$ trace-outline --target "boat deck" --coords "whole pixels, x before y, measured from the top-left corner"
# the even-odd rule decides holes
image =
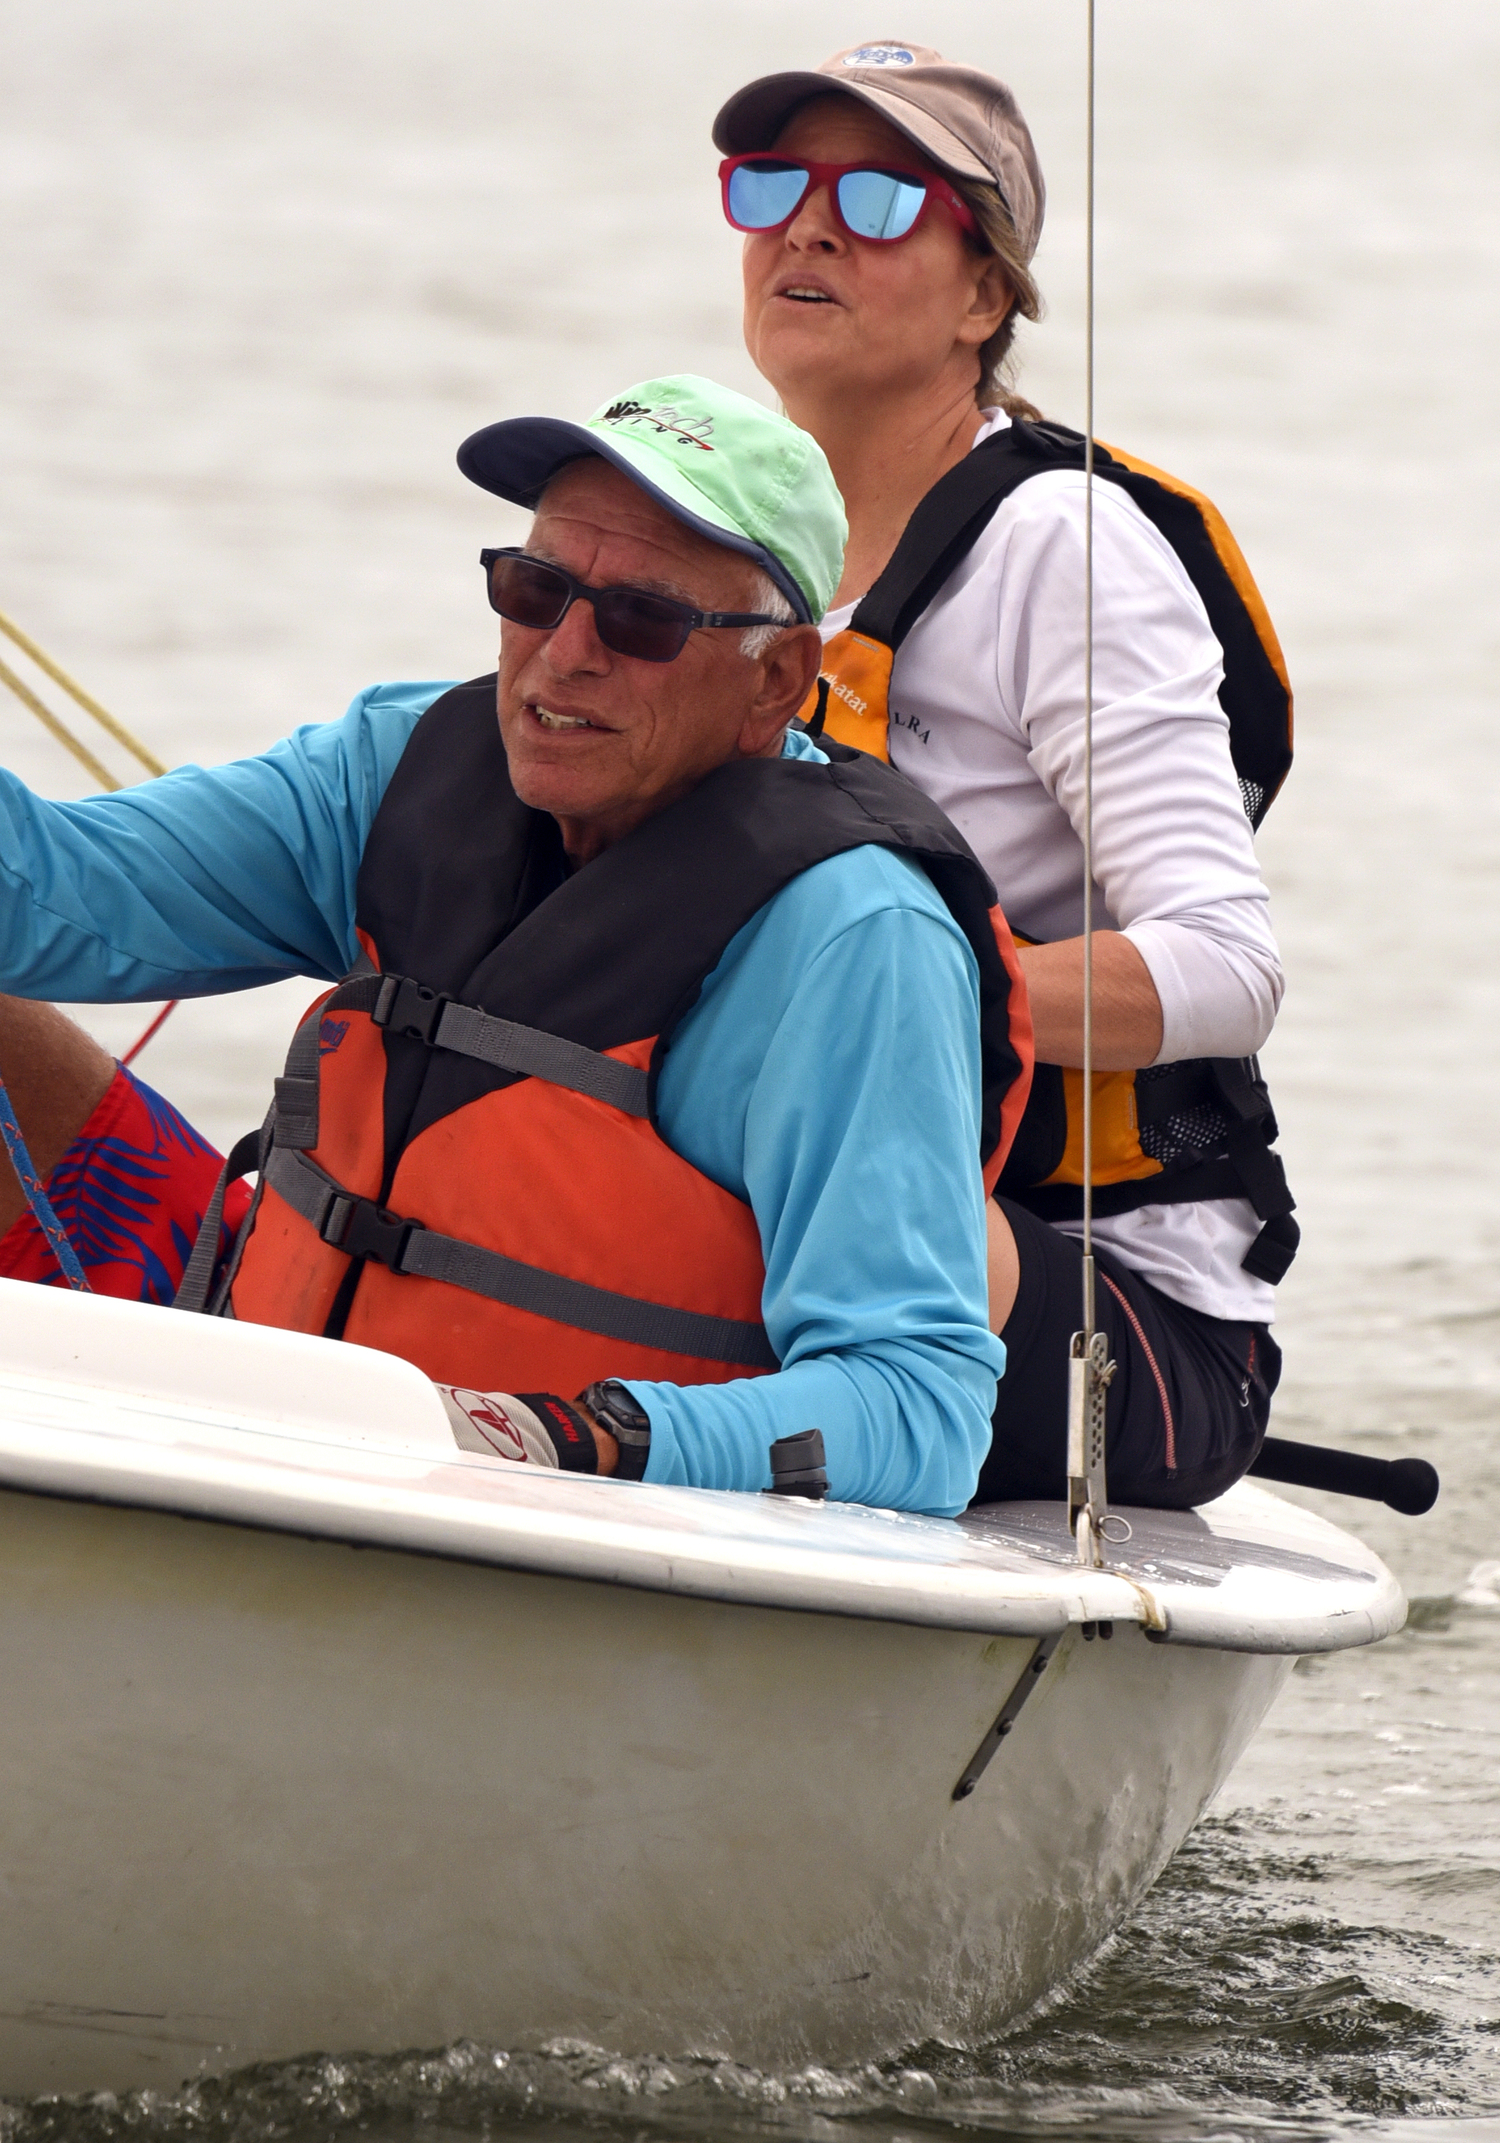
[[[1074,1624],[1139,1624],[1158,1641],[1269,1654],[1324,1652],[1373,1642],[1401,1627],[1406,1603],[1380,1559],[1342,1531],[1248,1482],[1194,1512],[1120,1511],[1131,1537],[1109,1548],[1106,1570],[1079,1568],[1059,1505],[995,1505],[952,1521],[841,1504],[605,1481],[523,1468],[456,1450],[434,1389],[411,1364],[367,1350],[259,1327],[191,1318],[166,1310],[0,1281],[0,1487],[704,1599],[1041,1639]]]

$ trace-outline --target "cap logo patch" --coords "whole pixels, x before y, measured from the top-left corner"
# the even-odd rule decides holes
[[[891,44],[881,44],[862,47],[844,57],[842,64],[849,68],[860,67],[907,66],[915,64],[915,57],[912,51],[902,46]]]
[[[715,451],[710,443],[714,428],[712,417],[706,415],[685,417],[675,407],[665,406],[654,409],[637,401],[626,399],[611,405],[596,422],[623,428],[648,428],[658,435],[669,435],[680,445],[691,446],[706,452]]]

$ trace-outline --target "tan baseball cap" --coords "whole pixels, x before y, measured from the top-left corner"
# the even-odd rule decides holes
[[[935,49],[897,39],[880,39],[840,51],[814,69],[776,74],[754,81],[727,100],[714,121],[713,140],[722,153],[732,155],[770,149],[793,110],[813,97],[837,91],[858,98],[903,133],[947,173],[996,185],[1014,221],[1025,260],[1030,261],[1040,237],[1045,209],[1045,187],[1031,134],[1009,87],[979,70],[947,63]]]

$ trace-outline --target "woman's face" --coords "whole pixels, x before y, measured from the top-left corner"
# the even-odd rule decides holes
[[[826,188],[811,190],[785,230],[747,236],[743,256],[746,346],[758,369],[788,404],[829,391],[888,396],[928,389],[950,368],[968,389],[977,379],[977,351],[1004,319],[1011,298],[997,261],[968,244],[951,213],[931,202],[911,236],[896,243],[871,243],[852,238],[839,221]],[[866,162],[941,176],[934,164],[909,140],[862,104],[837,94],[816,99],[795,113],[774,144],[775,154],[833,163]]]

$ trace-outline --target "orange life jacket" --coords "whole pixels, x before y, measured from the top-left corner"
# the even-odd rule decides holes
[[[1150,1204],[1248,1196],[1264,1226],[1243,1262],[1247,1270],[1274,1283],[1286,1273],[1300,1239],[1282,1163],[1271,1147],[1278,1129],[1256,1059],[1200,1059],[1140,1070],[1096,1074],[1093,1085],[1093,1210],[1103,1216]],[[1005,500],[1024,482],[1045,471],[1083,467],[1084,438],[1063,426],[1018,420],[982,442],[938,482],[917,507],[889,564],[843,630],[828,640],[816,694],[802,710],[807,725],[882,760],[889,760],[890,679],[896,651]],[[1257,828],[1292,764],[1292,702],[1286,666],[1269,614],[1233,535],[1212,502],[1174,477],[1096,441],[1095,476],[1124,490],[1170,543],[1199,592],[1225,658],[1220,700],[1229,722],[1231,752],[1247,814]],[[1001,1179],[1001,1189],[1050,1221],[1078,1218],[1082,1210],[1083,1073],[1038,1063],[1025,1118]]]
[[[1022,1113],[1029,1073],[1029,1020],[1009,938],[984,871],[942,814],[896,773],[833,743],[830,765],[791,760],[734,762],[570,877],[554,820],[521,804],[511,788],[496,719],[493,678],[448,692],[419,721],[376,815],[358,874],[357,925],[368,963],[317,1003],[300,1028],[253,1156],[237,1148],[231,1167],[258,1166],[261,1184],[215,1307],[242,1318],[348,1339],[404,1356],[435,1378],[480,1389],[577,1391],[601,1376],[709,1383],[777,1368],[760,1316],[764,1271],[753,1211],[674,1152],[654,1128],[654,1088],[675,1031],[732,937],[792,878],[828,857],[873,842],[922,864],[973,948],[981,973],[982,1169],[993,1184]]]

